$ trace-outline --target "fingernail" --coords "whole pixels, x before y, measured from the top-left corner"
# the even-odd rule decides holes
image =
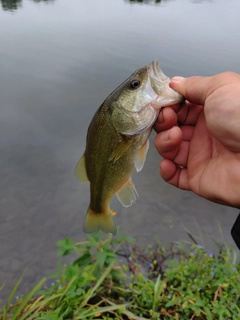
[[[164,131],[162,134],[162,140],[165,141],[169,140],[170,134],[170,130],[166,130],[168,131]]]
[[[175,82],[179,82],[183,80],[184,79],[186,78],[179,76],[174,76],[176,77],[171,78],[171,83],[172,81]]]

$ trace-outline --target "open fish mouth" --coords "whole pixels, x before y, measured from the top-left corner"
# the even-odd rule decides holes
[[[159,111],[161,107],[163,107],[181,102],[184,98],[180,94],[169,87],[170,79],[170,78],[165,75],[160,68],[158,64],[158,60],[157,59],[153,61],[147,66],[148,75],[150,80],[150,84],[148,87],[148,92],[151,92],[152,99],[152,103],[151,104],[154,109]]]
[[[158,60],[156,58],[155,60],[151,62],[148,66],[148,68],[149,76],[155,80],[162,82],[163,81],[170,81],[170,78],[165,75],[160,68],[158,64]]]

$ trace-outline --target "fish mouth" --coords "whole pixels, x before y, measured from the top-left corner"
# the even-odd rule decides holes
[[[181,102],[184,98],[180,94],[169,87],[170,79],[170,78],[165,75],[160,68],[158,64],[158,60],[153,60],[148,66],[148,77],[149,75],[148,88],[149,92],[152,92],[151,97],[152,95],[152,106],[154,109],[159,111],[161,108],[166,106],[175,104]]]
[[[156,58],[155,60],[151,62],[148,66],[148,68],[149,76],[153,79],[159,82],[159,81],[162,82],[170,81],[170,78],[165,75],[160,68],[158,64],[158,60]]]

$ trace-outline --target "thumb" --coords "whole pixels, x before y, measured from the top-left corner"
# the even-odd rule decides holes
[[[212,84],[214,84],[213,77],[207,77],[193,76],[188,78],[179,77],[175,77],[171,79],[171,81],[169,85],[172,89],[176,91],[185,97],[186,99],[192,103],[204,106],[205,101],[209,95],[213,92]]]
[[[183,95],[186,99],[192,103],[204,106],[206,99],[214,92],[222,87],[237,81],[238,83],[240,80],[240,75],[236,73],[232,72],[224,72],[216,75],[207,77],[193,76],[188,78],[176,77],[172,78],[169,86],[174,90]]]

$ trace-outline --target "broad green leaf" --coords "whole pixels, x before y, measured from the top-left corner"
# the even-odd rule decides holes
[[[107,254],[105,251],[97,251],[96,255],[97,263],[99,264],[100,268],[103,268],[106,258]]]

